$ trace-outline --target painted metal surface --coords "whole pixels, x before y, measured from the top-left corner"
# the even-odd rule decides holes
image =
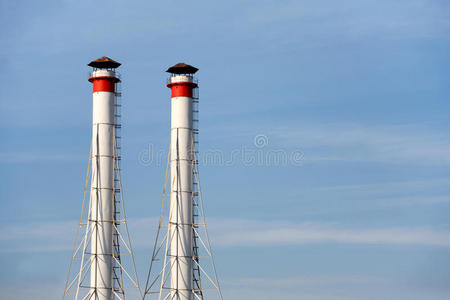
[[[99,69],[94,71],[89,79],[89,81],[93,83],[93,92],[100,92],[102,91],[106,92],[115,93],[115,87],[117,82],[121,82],[117,75],[115,71]]]
[[[87,65],[95,68],[102,68],[106,69],[107,68],[118,68],[121,64],[118,62],[108,57],[104,56],[100,58],[92,61]]]
[[[170,183],[171,188],[170,197],[169,229],[171,238],[170,253],[170,262],[172,270],[170,280],[171,294],[171,299],[182,300],[192,300],[192,226],[193,222],[192,209],[192,166],[193,162],[192,143],[192,131],[193,127],[192,112],[192,97],[180,97],[176,96],[171,98],[171,116]],[[186,90],[191,90],[187,93],[192,95],[192,87],[187,82],[180,85]],[[180,77],[187,77],[185,76],[172,76],[171,81],[180,82]]]
[[[125,293],[134,289],[134,295],[142,298],[126,218],[123,192],[120,173],[121,147],[121,100],[120,77],[119,73],[111,69],[95,69],[96,65],[88,80],[93,84],[93,123],[90,155],[87,171],[79,224],[64,292],[62,299],[89,300],[126,300]],[[115,62],[114,67],[121,64],[107,58],[108,63]],[[95,61],[104,61],[103,58]]]
[[[113,287],[112,276],[113,231],[114,211],[114,198],[113,194],[114,184],[114,111],[115,96],[114,91],[99,91],[93,93],[93,117],[92,150],[91,205],[91,229],[92,234],[90,243],[91,247],[91,266],[90,279],[91,293],[96,300],[108,300],[112,299],[112,291]],[[92,81],[94,86],[104,81],[105,70],[93,71]],[[107,71],[108,75],[114,75],[112,71]]]
[[[173,74],[195,74],[198,70],[198,68],[196,68],[190,65],[183,63],[179,63],[169,68],[166,72]]]
[[[176,68],[187,66],[184,64],[177,64],[168,70],[171,75],[166,85],[171,89],[171,134],[170,147],[163,189],[160,218],[144,292],[144,299],[172,300],[223,300],[218,280],[206,224],[201,193],[198,166],[198,118],[199,114],[198,81],[191,75],[198,70],[191,66],[191,70]]]

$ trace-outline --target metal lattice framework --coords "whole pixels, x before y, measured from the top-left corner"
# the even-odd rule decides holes
[[[193,300],[214,299],[223,300],[223,298],[218,279],[209,237],[207,229],[202,196],[200,185],[198,166],[198,135],[199,131],[196,125],[198,122],[198,89],[195,89],[195,93],[193,99],[193,125],[190,151],[192,154],[191,158],[192,182],[192,209],[193,223],[191,224],[192,230],[192,266],[192,290]],[[162,199],[160,216],[157,233],[155,241],[144,293],[144,298],[161,300],[172,299],[177,300],[177,291],[169,286],[171,276],[177,276],[173,261],[173,257],[171,249],[172,240],[177,239],[177,234],[169,227],[177,225],[170,224],[171,216],[177,213],[174,209],[170,208],[167,192],[170,164],[170,152],[168,153]],[[178,152],[178,142],[176,148]]]
[[[112,239],[113,251],[106,255],[111,256],[112,264],[112,277],[113,283],[111,300],[125,300],[126,296],[134,293],[136,298],[142,296],[139,285],[131,242],[128,230],[120,172],[121,149],[120,140],[121,126],[120,122],[121,110],[119,83],[116,83],[116,90],[114,102],[114,122],[113,141],[114,164],[113,173],[114,182],[112,202],[113,201]],[[98,228],[103,225],[93,216],[92,203],[92,193],[98,193],[98,188],[91,186],[91,178],[99,177],[99,172],[92,171],[99,169],[92,167],[93,148],[92,142],[83,195],[82,206],[79,223],[65,287],[62,299],[89,299],[94,300],[98,299],[99,288],[91,283],[89,279],[90,272],[95,272],[95,265],[103,258],[90,251],[92,244],[93,236],[99,232]],[[101,207],[97,207],[96,213],[101,212]],[[101,200],[96,205],[101,206]],[[99,138],[94,136],[93,141]],[[98,128],[93,132],[99,132]],[[132,269],[131,273],[126,269]]]

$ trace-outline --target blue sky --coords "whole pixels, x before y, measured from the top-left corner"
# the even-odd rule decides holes
[[[0,1],[0,6],[0,63],[2,67],[0,97],[0,195],[2,202],[0,229],[1,261],[0,294],[6,299],[53,299],[62,293],[80,208],[83,184],[89,153],[91,113],[91,88],[87,78],[89,60],[105,55],[122,62],[123,92],[123,179],[128,216],[141,282],[145,275],[160,206],[164,167],[157,159],[148,160],[148,153],[163,153],[169,145],[169,92],[165,85],[165,68],[182,60],[199,68],[200,92],[200,149],[202,155],[223,155],[223,162],[204,160],[200,170],[211,235],[225,299],[318,299],[322,300],[353,299],[450,299],[450,101],[450,56],[450,3],[438,0],[360,1],[132,1]],[[249,155],[285,155],[286,161],[249,160],[241,155],[245,149]],[[263,144],[259,149],[254,142],[262,137]]]

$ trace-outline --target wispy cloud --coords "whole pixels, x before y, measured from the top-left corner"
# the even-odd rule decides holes
[[[87,161],[87,157],[83,157],[79,155],[52,154],[48,153],[47,154],[31,152],[2,152],[0,155],[0,164],[23,164],[37,162],[46,162],[50,161],[55,162],[85,161]]]
[[[23,300],[32,299],[37,300],[60,299],[62,295],[64,290],[65,282],[61,280],[57,281],[45,281],[41,278],[37,278],[32,281],[28,280],[23,280],[22,282],[12,285],[0,284],[0,290],[2,299],[8,299]],[[130,288],[126,290],[127,296],[131,299],[139,299],[139,296],[135,290]],[[66,295],[65,299],[74,299],[76,295],[70,294]]]
[[[226,299],[273,299],[275,294],[282,295],[284,299],[290,299],[296,296],[309,294],[308,299],[331,299],[335,300],[344,298],[332,296],[324,298],[324,294],[319,291],[325,287],[334,290],[340,286],[357,286],[382,283],[388,280],[373,277],[328,276],[310,276],[306,277],[296,276],[294,277],[241,277],[225,278],[221,281],[222,289]],[[39,280],[35,282],[26,281],[19,285],[0,285],[0,290],[4,299],[12,299],[23,300],[32,298],[37,300],[54,299],[61,296],[64,285],[64,281],[44,282],[39,282]],[[137,299],[138,296],[133,289],[127,289],[127,296],[131,299]],[[216,295],[209,291],[205,290],[208,299],[219,300]],[[249,294],[258,297],[247,297]],[[313,296],[321,296],[322,298],[317,298]]]
[[[216,243],[221,246],[266,246],[289,245],[301,245],[315,243],[329,243],[362,244],[399,245],[415,245],[438,246],[450,247],[450,232],[438,231],[422,228],[387,228],[365,229],[345,228],[325,224],[309,223],[285,223],[269,222],[266,224],[260,223],[261,226],[248,229],[244,227],[239,230],[224,233],[215,238]]]
[[[233,277],[226,277],[220,280],[223,294],[225,299],[232,299],[236,300],[253,299],[267,300],[280,299],[338,300],[361,300],[384,299],[407,299],[411,300],[432,299],[448,299],[448,290],[441,290],[431,289],[423,290],[423,287],[408,284],[404,278],[397,278],[390,276],[376,277],[378,276],[356,275],[352,276],[343,274],[331,275],[319,275],[291,276],[287,275],[259,277],[241,277],[236,272]],[[55,299],[61,296],[64,285],[63,280],[47,281],[43,282],[39,280],[33,281],[26,280],[18,284],[10,285],[2,283],[0,289],[3,299],[9,299],[25,300],[31,298],[37,300]],[[134,289],[128,289],[127,294],[130,299],[139,299]],[[207,298],[213,300],[219,300],[215,293],[205,290]]]
[[[438,179],[416,180],[393,182],[392,181],[375,183],[340,185],[334,185],[314,187],[305,187],[302,191],[312,191],[316,193],[332,193],[336,196],[344,196],[348,198],[354,198],[361,199],[370,197],[375,202],[381,202],[393,204],[430,204],[450,201],[450,178],[436,178]],[[298,195],[294,193],[293,195]]]
[[[418,300],[431,298],[434,299],[448,299],[448,290],[439,290],[435,288],[424,289],[423,287],[412,284],[407,278],[400,278],[390,275],[385,275],[381,277],[364,275],[352,276],[343,274],[335,275],[315,275],[311,274],[306,276],[286,276],[286,275],[267,277],[225,278],[222,282],[225,298],[230,299],[259,299],[263,300],[282,299],[336,300],[403,299],[411,299]]]
[[[23,300],[32,298],[38,300],[53,299],[57,299],[61,297],[64,286],[64,282],[56,282],[48,283],[36,282],[30,283],[29,281],[25,281],[20,285],[15,285],[1,286],[1,294],[4,299],[12,299]]]
[[[336,124],[298,124],[273,130],[269,133],[282,145],[299,147],[303,150],[306,161],[314,162],[321,161],[367,161],[393,163],[424,164],[450,164],[450,137],[447,132],[416,125],[380,126],[364,126],[360,124],[338,123]]]
[[[386,182],[376,183],[360,184],[340,185],[336,185],[326,186],[315,188],[321,190],[325,190],[337,192],[340,191],[363,191],[371,194],[376,193],[384,192],[393,193],[406,190],[409,191],[414,188],[415,193],[420,190],[433,189],[440,187],[445,187],[450,188],[450,178],[437,178],[439,179],[416,180],[403,181],[395,182]]]
[[[398,1],[395,3],[379,1],[366,1],[362,3],[358,1],[347,1],[338,3],[334,1],[321,1],[321,5],[312,2],[286,1],[282,3],[268,1],[249,12],[248,17],[250,21],[256,24],[270,24],[276,28],[287,22],[301,24],[303,28],[309,28],[304,32],[309,33],[308,37],[328,35],[358,39],[379,37],[384,38],[435,38],[445,36],[450,26],[445,9],[448,5],[442,2],[438,3],[432,3],[421,0]]]
[[[313,223],[301,223],[278,221],[263,221],[239,219],[212,219],[209,224],[214,246],[221,247],[230,247],[277,246],[314,244],[322,243],[363,244],[396,245],[416,245],[450,247],[450,232],[437,230],[430,228],[413,228],[405,227],[383,228],[368,228],[364,229],[343,227],[335,224]],[[2,252],[39,252],[68,251],[72,249],[76,228],[76,222],[54,222],[54,223],[6,226],[0,229],[0,240]],[[157,218],[142,218],[140,219],[129,219],[130,231],[132,235],[133,245],[137,248],[152,248],[154,241],[154,236],[157,224]]]
[[[0,229],[0,243],[2,246],[2,250],[0,252],[45,252],[64,251],[72,249],[76,231],[77,222],[73,221],[65,221],[61,222],[37,223],[30,222],[26,223],[2,226]]]
[[[396,197],[392,198],[382,199],[381,204],[388,207],[391,206],[397,206],[420,205],[425,205],[445,203],[449,203],[450,201],[450,195],[442,195],[440,196],[414,196]]]

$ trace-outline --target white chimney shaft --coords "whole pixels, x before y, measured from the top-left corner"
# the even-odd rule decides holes
[[[171,268],[170,286],[171,294],[170,299],[183,300],[193,300],[193,294],[193,203],[192,199],[193,169],[193,90],[197,85],[194,82],[193,76],[172,74],[168,87],[172,90],[171,105],[171,125],[170,170],[170,210],[169,214],[170,250],[170,270]]]
[[[91,164],[92,164],[90,221],[91,226],[90,257],[91,262],[90,277],[91,295],[90,299],[99,300],[112,300],[113,281],[112,274],[113,263],[112,259],[113,249],[114,194],[114,123],[115,85],[119,80],[114,71],[105,69],[98,69],[93,71],[92,76],[89,80],[93,83],[93,120],[92,143],[92,151]]]

